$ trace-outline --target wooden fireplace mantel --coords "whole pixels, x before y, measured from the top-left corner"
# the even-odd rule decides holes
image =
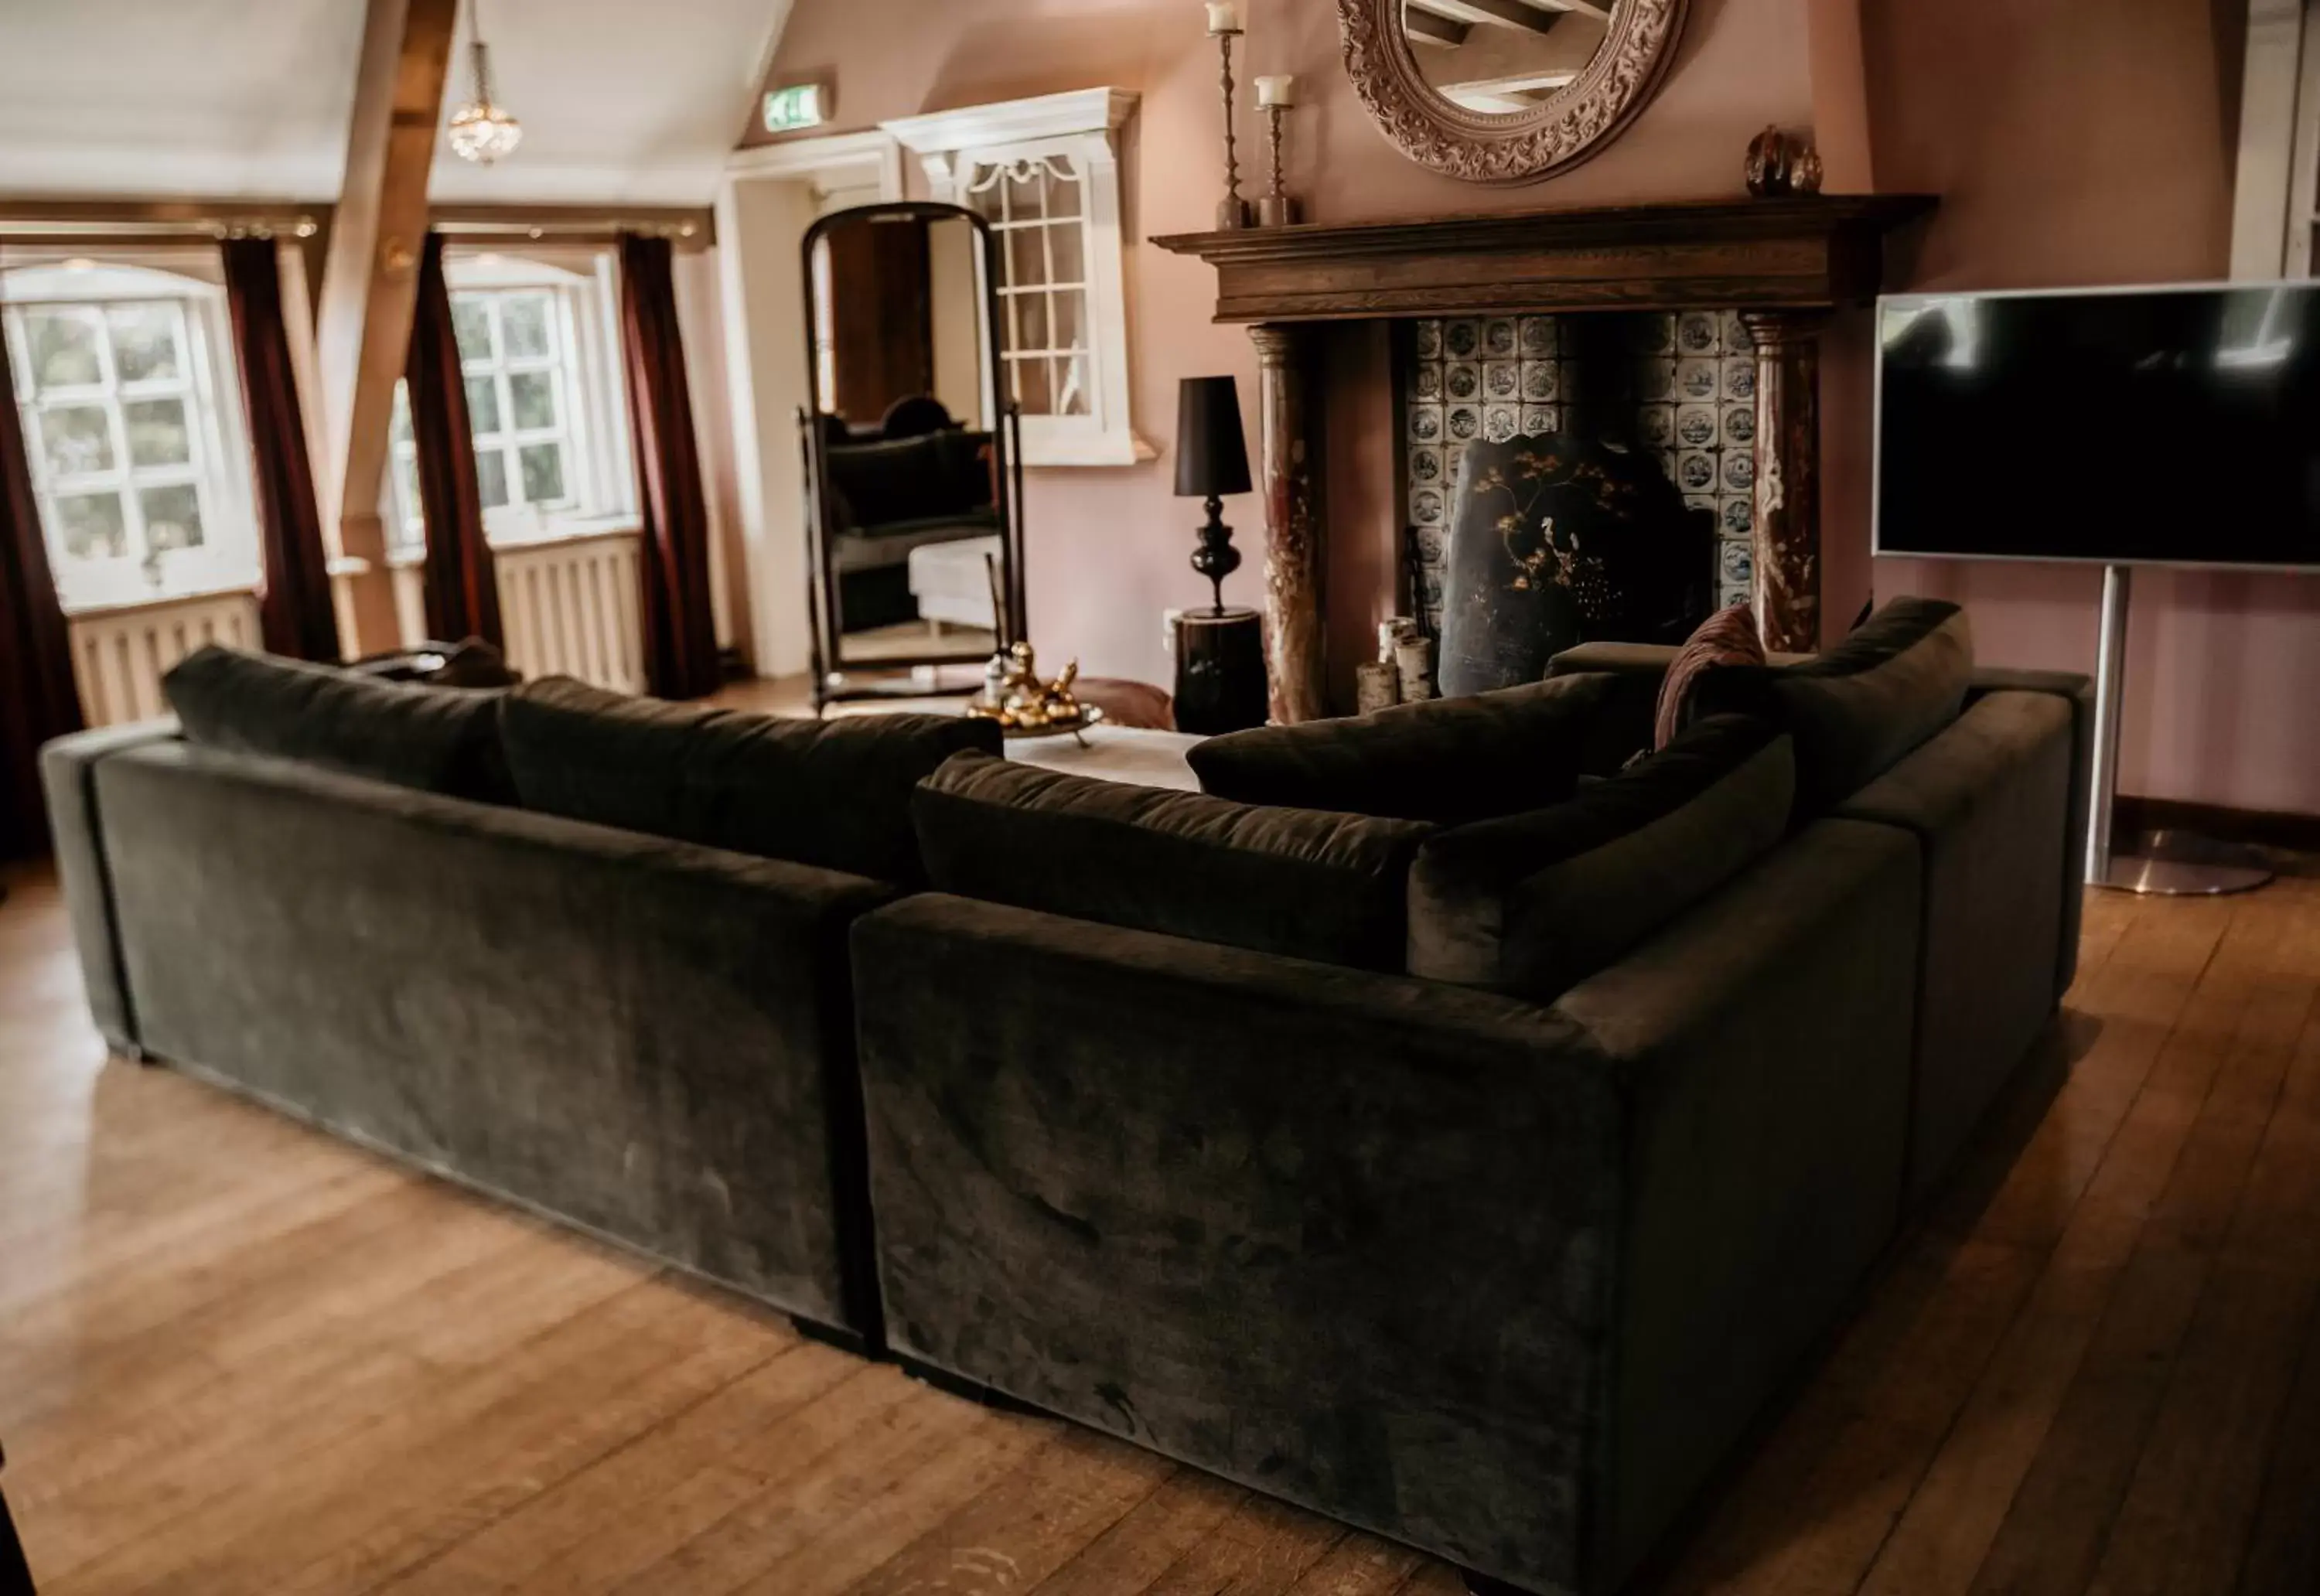
[[[1712,201],[1469,216],[1396,222],[1255,228],[1155,238],[1157,247],[1207,260],[1219,271],[1216,320],[1228,322],[1339,320],[1487,313],[1676,309],[1706,305],[1735,308],[1820,308],[1873,297],[1880,287],[1883,235],[1935,207],[1931,195],[1817,195],[1772,200]]]
[[[1259,349],[1266,531],[1265,601],[1273,718],[1289,722],[1325,714],[1319,589],[1322,517],[1309,459],[1315,430],[1303,369],[1309,342],[1298,324],[1397,317],[1718,308],[1742,311],[1756,343],[1754,606],[1767,647],[1809,652],[1819,641],[1817,329],[1826,310],[1873,298],[1882,285],[1885,235],[1934,209],[1935,197],[1917,195],[1819,195],[1480,215],[1392,222],[1254,228],[1154,238],[1160,248],[1208,261],[1218,269],[1217,322],[1250,323]]]

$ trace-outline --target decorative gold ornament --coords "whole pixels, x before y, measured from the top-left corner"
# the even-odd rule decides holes
[[[1033,648],[1027,640],[1019,640],[993,657],[986,674],[986,685],[983,696],[967,703],[966,713],[997,721],[1006,736],[1038,736],[1078,732],[1102,721],[1101,709],[1081,704],[1071,690],[1080,666],[1074,658],[1053,682],[1042,680],[1038,673]]]

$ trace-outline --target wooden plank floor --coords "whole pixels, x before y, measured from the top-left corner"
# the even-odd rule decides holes
[[[765,1592],[766,1596],[1450,1596],[1456,1578],[1439,1564],[1069,1426],[986,1411],[795,1335],[778,1317],[358,1153],[172,1073],[108,1061],[87,1023],[54,884],[27,874],[0,915],[0,1475],[44,1593]],[[2027,1089],[2011,1099],[1929,1225],[1899,1245],[1852,1322],[1640,1588],[1664,1596],[2320,1591],[2320,879],[2299,878],[2236,901],[2090,900],[2081,979]]]

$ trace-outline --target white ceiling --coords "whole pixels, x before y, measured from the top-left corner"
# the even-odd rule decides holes
[[[338,192],[364,19],[363,0],[0,0],[0,194],[327,199]],[[705,204],[741,130],[785,5],[775,0],[482,0],[497,99],[524,123],[523,146],[498,168],[476,168],[440,154],[430,192],[442,201]],[[468,18],[465,3],[446,108],[467,97]]]

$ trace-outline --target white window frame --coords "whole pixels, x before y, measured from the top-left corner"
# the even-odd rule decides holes
[[[2234,210],[2231,272],[2240,279],[2303,278],[2314,275],[2314,234],[2320,230],[2320,0],[2250,0]]]
[[[257,587],[262,576],[254,500],[254,479],[240,388],[234,365],[225,292],[214,268],[204,276],[193,260],[156,255],[150,258],[65,259],[28,263],[0,272],[0,312],[5,315],[5,357],[12,361],[34,491],[61,605],[75,613]],[[184,376],[126,389],[113,370],[110,337],[100,345],[103,375],[97,385],[34,397],[23,324],[25,312],[50,306],[92,307],[155,302],[176,304],[182,317]],[[99,404],[109,413],[113,467],[84,481],[59,484],[50,470],[38,418],[44,408]],[[129,553],[97,562],[69,556],[53,523],[53,498],[78,488],[110,488],[122,495]],[[122,407],[147,397],[178,399],[186,407],[191,458],[184,466],[136,467],[131,464]],[[145,549],[140,486],[192,485],[199,506],[204,540],[198,547],[154,552]]]
[[[1023,415],[1023,462],[1033,467],[1121,466],[1152,459],[1155,452],[1134,431],[1130,405],[1128,315],[1124,269],[1118,137],[1139,99],[1132,90],[1101,87],[884,122],[881,128],[918,156],[934,199],[962,204],[983,174],[997,167],[1024,167],[1047,159],[1065,164],[1082,181],[1082,252],[1089,336],[1088,414],[1075,416]],[[998,237],[1001,286],[1010,265],[1002,234]]]
[[[462,379],[489,377],[494,384],[502,431],[477,438],[480,444],[505,451],[509,501],[485,512],[485,539],[496,548],[597,532],[635,515],[636,496],[617,319],[617,266],[610,250],[457,254],[446,261],[447,286],[455,303],[464,295],[546,292],[551,301],[559,350],[549,365],[559,372],[557,427],[532,431],[515,431],[507,376],[534,365],[522,359],[462,358]],[[383,516],[389,531],[390,558],[396,564],[413,562],[423,555],[423,517],[415,494],[404,487],[404,470],[415,464],[415,444],[399,436],[393,441]],[[525,502],[517,450],[522,444],[552,439],[565,446],[568,504],[542,508]],[[408,403],[398,385],[398,410]]]

